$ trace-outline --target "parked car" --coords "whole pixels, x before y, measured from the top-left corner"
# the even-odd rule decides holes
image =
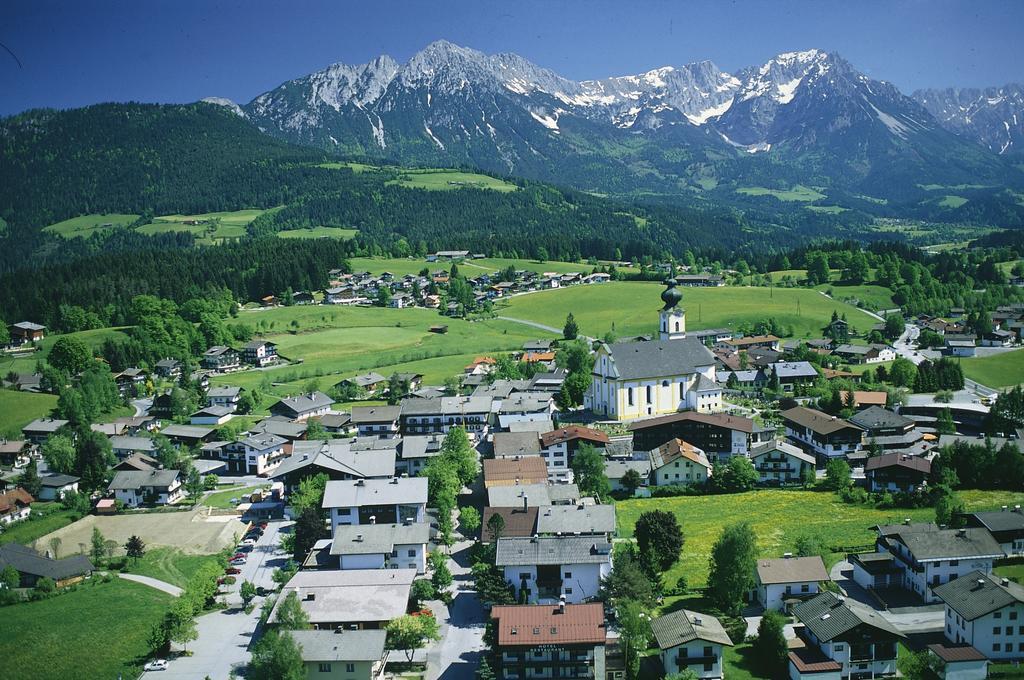
[[[245,538],[241,543],[241,545],[246,546],[255,546],[257,542],[256,539],[252,538]]]
[[[272,591],[262,586],[258,586],[256,589],[257,596],[265,596],[271,593]]]
[[[241,570],[233,566],[229,567],[225,569],[225,574],[230,575],[237,575],[241,573]]]
[[[242,555],[234,558],[230,560],[230,564],[236,566],[240,566],[246,564],[247,560],[246,556]]]
[[[236,548],[237,553],[247,554],[253,550],[253,545],[249,545],[243,544]]]
[[[160,671],[167,670],[168,666],[168,662],[162,659],[159,659],[148,662],[144,667],[144,671]]]
[[[261,530],[265,530],[268,526],[268,522],[264,521],[261,521],[258,525]]]

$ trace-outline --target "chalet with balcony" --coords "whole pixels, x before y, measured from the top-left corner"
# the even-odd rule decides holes
[[[763,427],[751,419],[727,414],[708,414],[691,411],[685,411],[680,413],[635,421],[630,426],[634,440],[634,449],[642,451],[652,450],[673,439],[682,439],[705,451],[708,456],[726,460],[734,455],[748,456],[752,446],[774,439],[774,428]]]
[[[722,658],[724,648],[734,645],[717,617],[682,609],[651,620],[651,628],[660,651],[660,656],[666,676],[689,670],[702,679],[720,679],[724,677]]]
[[[601,580],[610,574],[612,569],[612,545],[601,536],[563,536],[499,537],[496,548],[496,565],[503,569],[506,580],[515,587],[517,597],[530,603],[556,603],[562,600],[569,603],[581,603],[596,596],[600,588]]]
[[[815,468],[815,457],[799,448],[788,443],[776,440],[763,443],[750,450],[749,458],[758,474],[760,483],[766,485],[780,485],[801,483],[808,470],[813,472]]]
[[[219,345],[211,347],[204,352],[201,361],[203,368],[211,371],[224,372],[240,369],[241,365],[239,352],[229,347]]]
[[[427,497],[427,479],[422,477],[408,478],[394,478],[388,479],[360,479],[353,481],[328,481],[322,507],[330,513],[331,526],[343,525],[400,524],[410,519],[415,523],[425,522]]]
[[[864,430],[841,418],[835,417],[814,409],[799,406],[784,411],[780,414],[786,430],[786,436],[798,446],[815,455],[819,463],[834,458],[842,458],[861,451]]]
[[[900,453],[890,453],[868,458],[865,465],[865,474],[870,490],[877,493],[891,492],[904,493],[912,493],[923,488],[926,484],[931,472],[931,463],[927,458]]]
[[[880,406],[870,406],[850,417],[850,423],[864,430],[864,447],[874,446],[884,453],[903,453],[913,455],[922,455],[932,447],[925,442],[923,433],[918,429],[914,420],[895,413]]]
[[[1019,661],[1024,659],[1024,586],[993,574],[978,570],[970,572],[952,581],[936,587],[933,592],[945,605],[945,637],[952,643],[970,645],[990,660],[1007,661]]]
[[[650,452],[652,471],[651,479],[656,486],[677,485],[700,485],[706,483],[711,475],[712,466],[704,451],[681,439],[673,439]]]
[[[782,558],[757,560],[755,571],[755,600],[766,609],[783,610],[788,605],[803,600],[809,599],[819,592],[820,583],[830,580],[821,556],[797,557],[788,554]]]

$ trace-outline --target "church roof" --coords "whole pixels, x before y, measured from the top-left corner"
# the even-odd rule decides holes
[[[612,365],[609,376],[624,380],[629,380],[695,373],[698,367],[714,365],[714,354],[696,338],[684,338],[683,339],[641,342],[625,342],[606,346]]]

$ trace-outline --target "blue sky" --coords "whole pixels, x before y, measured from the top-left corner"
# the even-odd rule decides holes
[[[1024,63],[1019,50],[1019,32],[1024,23],[1024,2],[1013,0],[958,2],[949,0],[761,1],[735,0],[731,2],[645,1],[425,0],[355,2],[178,0],[91,1],[5,0],[0,7],[0,41],[14,56],[0,47],[0,115],[42,106],[65,108],[103,101],[188,102],[206,96],[224,96],[243,103],[278,84],[338,61],[360,63],[385,52],[402,62],[431,41],[443,38],[487,52],[512,51],[573,79],[620,75],[710,58],[726,71],[760,63],[776,53],[817,47],[837,51],[871,77],[891,81],[907,93],[919,87],[982,86],[1024,81]]]

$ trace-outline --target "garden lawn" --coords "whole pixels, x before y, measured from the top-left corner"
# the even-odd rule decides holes
[[[632,499],[616,503],[619,537],[632,538],[634,525],[641,513],[656,509],[672,511],[678,518],[685,538],[681,559],[664,577],[664,583],[671,585],[685,574],[690,586],[700,587],[706,584],[711,548],[725,526],[742,521],[750,522],[758,537],[760,554],[766,557],[776,557],[793,550],[797,537],[813,534],[835,552],[825,559],[829,566],[839,560],[848,548],[873,545],[875,535],[870,529],[872,525],[902,522],[905,517],[918,521],[935,521],[933,508],[878,510],[872,507],[842,503],[834,493],[824,492],[773,489],[748,492],[742,494],[640,499]],[[960,491],[960,495],[969,511],[995,508],[1024,502],[1024,493],[973,491]]]
[[[723,677],[733,680],[771,680],[771,675],[758,669],[759,664],[755,657],[752,644],[742,643],[731,647],[725,647],[723,651]]]
[[[147,586],[118,579],[103,584],[97,577],[71,591],[40,601],[3,607],[4,633],[0,638],[0,677],[23,680],[63,680],[71,678],[115,679],[119,677],[136,678],[148,653],[147,636],[173,600],[171,596]]]
[[[241,499],[263,488],[262,486],[251,486],[249,487],[235,487],[224,490],[211,493],[202,500],[201,505],[223,509],[233,509],[237,505],[231,502],[231,498],[236,498]]]
[[[66,238],[81,237],[88,237],[94,233],[127,227],[136,221],[140,215],[132,214],[90,214],[62,221],[45,227],[44,231],[54,233]]]
[[[562,328],[568,313],[573,313],[582,333],[598,338],[612,328],[619,337],[652,333],[656,331],[661,303],[660,294],[664,287],[659,283],[610,282],[604,284],[584,285],[512,297],[506,306],[496,306],[499,315],[542,323],[557,328]],[[858,329],[868,329],[876,320],[855,307],[828,298],[814,290],[747,287],[683,288],[678,289],[684,294],[681,305],[686,311],[687,329],[694,330],[722,327],[736,328],[742,322],[753,322],[773,317],[785,327],[792,326],[796,337],[821,337],[821,328],[830,320],[833,310],[846,315],[852,326]]]
[[[48,416],[57,403],[59,398],[55,395],[30,393],[1,389],[0,394],[0,437],[15,439],[21,439],[21,429],[35,419]]]
[[[142,575],[155,578],[184,588],[188,582],[203,565],[210,563],[219,565],[223,564],[223,558],[218,555],[199,555],[187,554],[173,548],[161,547],[147,550],[143,558],[136,563],[128,560],[123,572]]]
[[[1024,563],[1017,563],[997,566],[993,569],[994,573],[1001,577],[1007,578],[1019,584],[1024,584]]]
[[[28,519],[5,526],[0,533],[0,544],[13,542],[28,546],[45,535],[69,525],[79,518],[76,512],[62,508],[59,503],[51,502],[38,502],[31,505],[32,511]],[[67,546],[67,550],[72,550],[71,546]]]
[[[1024,350],[1016,350],[983,357],[961,359],[960,362],[965,376],[985,386],[996,388],[1009,387],[1024,383]]]

